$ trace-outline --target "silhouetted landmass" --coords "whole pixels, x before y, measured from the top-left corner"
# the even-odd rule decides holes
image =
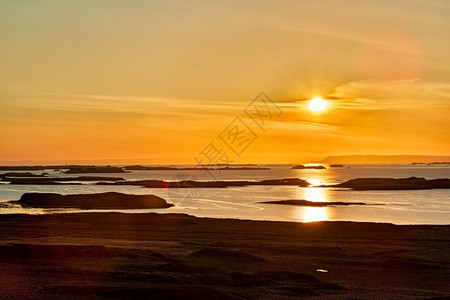
[[[308,181],[297,178],[289,178],[285,179],[272,179],[264,180],[253,183],[254,182],[249,182],[248,186],[249,185],[294,185],[303,186],[305,187],[311,185]]]
[[[161,170],[159,169],[166,170],[171,170],[178,169],[175,167],[159,167],[153,166],[153,167],[137,165],[133,165],[129,166],[126,166],[122,168],[125,170]]]
[[[223,188],[237,186],[264,185],[292,185],[305,187],[310,185],[307,181],[297,178],[287,178],[285,179],[271,179],[259,181],[213,181],[194,181],[190,180],[169,182],[170,181],[156,180],[144,180],[130,181],[106,182],[102,182],[96,183],[99,185],[132,185],[141,186],[149,188],[191,188],[195,187],[208,188]]]
[[[87,172],[77,172],[80,173],[126,173],[122,168],[110,166],[80,165],[37,165],[35,166],[0,166],[0,171],[25,171],[48,170],[63,170],[67,169],[80,170],[87,170]],[[95,171],[103,171],[101,172],[93,172]]]
[[[171,207],[174,205],[168,203],[163,199],[154,195],[131,195],[113,192],[106,192],[108,193],[88,194],[64,195],[49,193],[24,193],[19,201],[11,201],[19,204],[23,207],[46,208],[67,208],[90,209],[140,209],[163,208]]]
[[[213,169],[211,170],[271,170],[271,168],[265,167],[240,167],[232,166],[228,166],[226,167],[221,167]]]
[[[127,173],[126,171],[119,167],[107,166],[90,166],[86,167],[71,167],[68,171],[64,172],[68,174],[85,173]]]
[[[311,223],[277,222],[200,218],[179,214],[134,213],[130,214],[104,212],[36,215],[0,215],[0,255],[1,277],[4,282],[0,289],[0,299],[244,299],[405,299],[443,299],[450,294],[448,279],[450,275],[448,248],[450,241],[450,226],[428,225],[397,226],[390,224],[350,222],[315,222]]]
[[[31,178],[40,177],[40,178],[44,177],[48,175],[47,173],[38,174],[34,174],[29,172],[9,172],[1,174],[0,173],[0,178],[19,177],[26,177]]]
[[[32,170],[30,171],[43,170],[55,169],[58,170],[62,169],[79,168],[94,168],[98,167],[99,166],[90,165],[36,165],[34,166],[0,166],[0,171],[27,171]],[[108,167],[110,166],[106,166],[104,167]]]
[[[317,161],[317,163],[330,164],[371,164],[394,163],[405,163],[409,164],[415,162],[422,162],[426,163],[435,162],[446,162],[450,161],[450,156],[439,156],[417,155],[340,155],[338,156],[329,156],[320,161]]]
[[[0,180],[2,181],[9,182],[9,184],[26,185],[80,185],[83,183],[77,182],[67,182],[61,181],[47,180],[44,178],[40,180],[30,180],[33,178],[25,178],[21,179],[17,178],[7,178]]]
[[[422,162],[413,162],[412,165],[426,165],[424,164],[429,165],[450,165],[450,162],[432,162],[428,163]]]
[[[0,180],[3,181],[8,181],[12,184],[31,184],[35,185],[44,184],[58,184],[62,182],[75,181],[117,181],[124,180],[124,178],[118,177],[91,176],[67,177],[44,177],[36,176],[38,177],[24,178],[20,177],[20,178],[9,177],[5,177]]]
[[[280,200],[278,201],[267,201],[259,202],[257,203],[272,204],[290,205],[299,206],[321,207],[330,206],[338,206],[359,205],[366,205],[366,203],[356,202],[319,202],[304,200]]]
[[[328,167],[333,168],[340,168],[345,167],[343,165],[339,164],[332,164]]]
[[[126,166],[125,165],[124,170],[270,170],[272,169],[266,167],[240,166],[225,166],[221,167],[217,166],[216,167],[210,166],[188,167],[183,167],[161,166],[148,166],[134,165],[132,166]]]
[[[428,180],[424,178],[411,177],[409,178],[403,178],[399,179],[391,178],[362,178],[352,179],[336,185],[331,185],[334,187],[340,187],[351,188],[355,190],[404,190],[427,189],[446,189],[450,188],[450,179],[446,178],[442,179],[434,179]]]
[[[35,170],[39,170],[50,169],[43,166],[0,166],[0,171],[22,171]]]
[[[244,164],[246,163],[240,164],[237,163],[233,164],[220,163],[216,164],[205,164],[202,166],[214,167],[212,166],[225,167],[227,166],[232,167],[255,167],[259,165],[257,164],[250,164],[252,163]]]
[[[291,168],[292,169],[326,169],[326,167],[322,166],[323,165],[307,166],[301,165],[297,165]]]

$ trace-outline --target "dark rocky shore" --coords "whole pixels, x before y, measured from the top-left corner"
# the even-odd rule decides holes
[[[386,224],[341,222],[297,223],[209,219],[177,214],[74,213],[43,215],[0,215],[0,299],[309,299],[447,299],[450,295],[450,259],[448,251],[450,244],[450,226],[397,226]]]

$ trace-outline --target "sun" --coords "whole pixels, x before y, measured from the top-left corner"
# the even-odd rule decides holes
[[[320,97],[316,97],[309,101],[309,107],[312,111],[316,111],[317,112],[325,110],[328,105],[328,102],[324,100]]]

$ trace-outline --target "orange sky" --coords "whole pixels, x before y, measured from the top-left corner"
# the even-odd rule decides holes
[[[23,161],[34,163],[57,160],[63,162],[120,159],[135,163],[194,163],[210,141],[236,163],[255,162],[296,162],[303,156],[319,157],[336,154],[415,154],[450,155],[449,131],[450,125],[450,49],[448,13],[450,8],[448,1],[401,0],[397,1],[340,1],[336,0],[306,1],[158,1],[142,0],[118,1],[94,0],[88,1],[19,0],[0,3],[0,163]],[[219,135],[238,116],[257,137],[238,157]],[[274,101],[283,114],[267,118],[262,129],[245,114],[244,109],[262,90]],[[307,110],[307,100],[318,95],[329,101],[328,109],[318,113]]]

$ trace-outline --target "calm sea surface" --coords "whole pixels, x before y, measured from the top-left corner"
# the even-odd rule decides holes
[[[387,222],[397,224],[450,224],[450,189],[399,191],[356,191],[341,189],[310,187],[304,188],[293,186],[254,186],[222,188],[152,189],[133,186],[100,186],[90,182],[83,182],[83,185],[22,185],[0,184],[0,201],[17,200],[26,192],[48,192],[66,194],[95,193],[113,191],[131,194],[155,194],[176,205],[172,208],[153,210],[128,210],[123,212],[133,213],[138,212],[185,213],[201,217],[229,218],[307,222],[325,220],[365,221],[374,222]],[[78,176],[99,176],[122,177],[128,180],[158,179],[163,180],[255,180],[289,178],[295,177],[307,180],[316,185],[339,183],[353,178],[372,177],[387,177],[402,178],[414,176],[428,179],[443,178],[450,178],[450,167],[446,165],[344,165],[344,168],[336,168],[321,170],[292,170],[290,165],[264,165],[272,170],[230,170],[206,172],[202,171],[134,171],[124,174],[68,174],[47,170],[51,176],[71,177]],[[316,208],[256,203],[260,201],[285,200],[302,199],[313,201],[363,202],[369,204],[364,206],[345,206]],[[24,209],[16,206],[0,205],[0,213],[54,213],[68,210]],[[43,171],[29,171],[38,174]]]

